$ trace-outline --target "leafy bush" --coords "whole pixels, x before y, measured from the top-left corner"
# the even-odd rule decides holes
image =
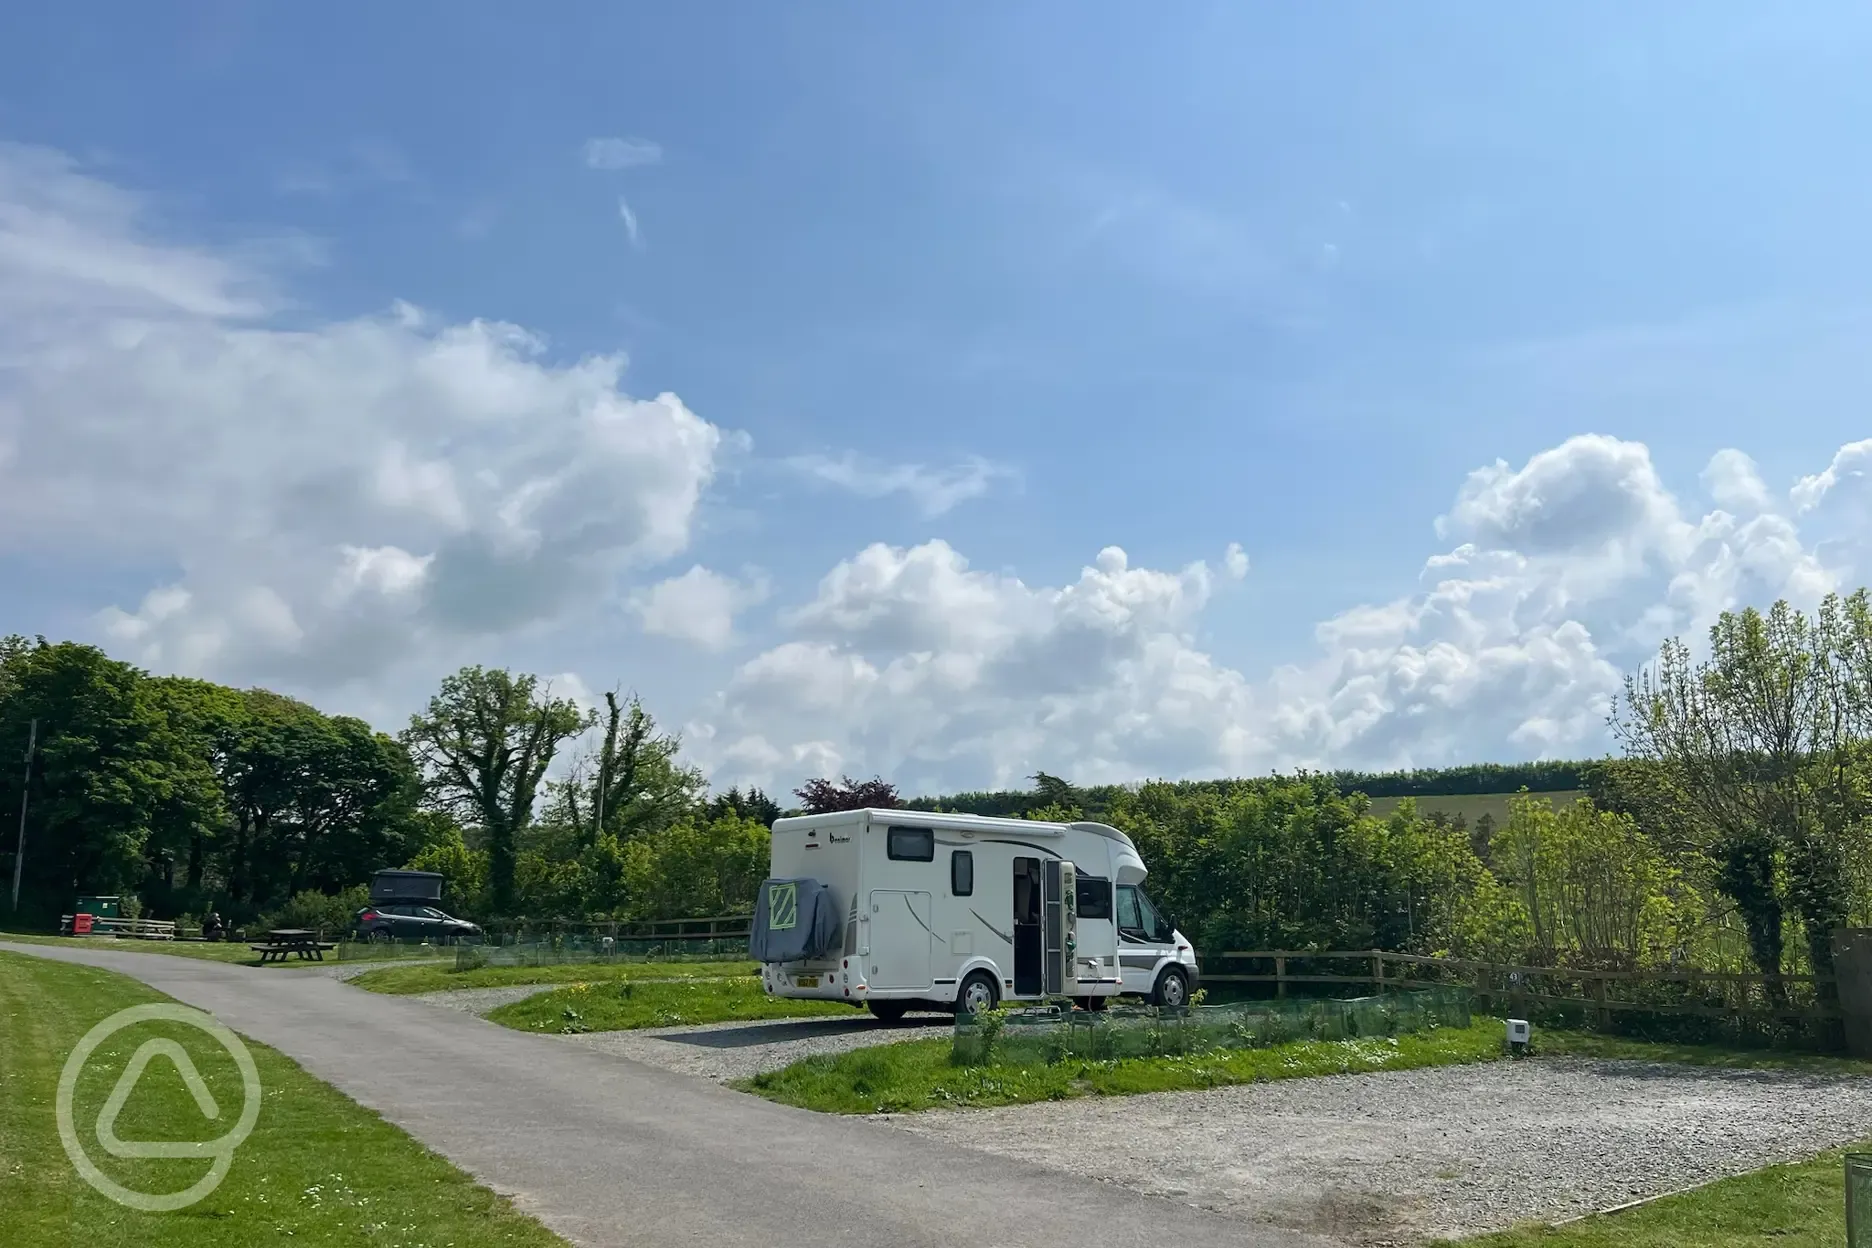
[[[369,905],[368,889],[359,884],[333,896],[310,890],[300,891],[278,910],[263,917],[259,925],[264,928],[297,928],[323,930],[330,935],[349,929],[355,912]]]

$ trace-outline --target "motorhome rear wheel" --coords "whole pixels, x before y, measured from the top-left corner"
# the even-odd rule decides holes
[[[901,1000],[875,999],[868,1002],[870,1011],[880,1022],[893,1023],[900,1022],[909,1010],[909,1002]]]
[[[970,1014],[977,1014],[993,1008],[998,1004],[998,987],[993,977],[985,971],[977,971],[970,974],[963,982],[958,992],[958,1011]]]

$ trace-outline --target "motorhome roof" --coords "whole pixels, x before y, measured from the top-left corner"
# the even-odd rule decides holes
[[[796,827],[822,827],[856,823],[868,816],[900,825],[973,829],[983,831],[1022,832],[1028,835],[1063,835],[1069,828],[1093,833],[1118,841],[1135,850],[1130,838],[1120,830],[1101,823],[1085,821],[1066,823],[899,809],[864,809],[778,819],[772,826],[775,831],[789,830]]]

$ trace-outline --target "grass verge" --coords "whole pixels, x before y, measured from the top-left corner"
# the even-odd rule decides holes
[[[599,983],[651,979],[752,977],[758,970],[757,964],[743,961],[693,962],[620,961],[603,963],[574,963],[537,966],[491,966],[457,972],[452,963],[409,966],[391,966],[369,971],[350,980],[353,985],[378,993],[404,995],[459,989],[562,983]]]
[[[56,936],[0,932],[0,941],[125,953],[157,954],[251,966],[261,965],[249,942],[161,941],[103,936]],[[383,950],[372,946],[369,955],[345,959],[346,964],[354,965],[361,961],[407,961],[421,957],[437,967],[453,967],[453,950],[413,952],[401,949]],[[335,951],[327,951],[325,961],[297,959],[267,963],[267,967],[297,969],[331,966],[339,961]]]
[[[515,1248],[565,1248],[565,1242],[408,1136],[263,1045],[248,1042],[264,1090],[259,1118],[220,1186],[197,1204],[175,1212],[142,1214],[100,1195],[78,1175],[59,1142],[54,1097],[66,1057],[91,1026],[123,1008],[168,999],[121,975],[0,951],[0,1144],[0,1243],[118,1245],[146,1248],[209,1248],[227,1244],[396,1245],[498,1244]],[[220,1046],[196,1029],[160,1022],[137,1024],[105,1042],[86,1063],[74,1097],[79,1138],[108,1177],[134,1190],[155,1194],[182,1191],[207,1172],[201,1159],[118,1160],[99,1147],[94,1125],[131,1057],[148,1039],[169,1038],[182,1046],[206,1083],[225,1123],[239,1115],[244,1096],[236,1067]],[[225,1130],[202,1122],[202,1112],[170,1060],[148,1064],[117,1118],[116,1133],[124,1141],[203,1139]]]
[[[516,1030],[562,1034],[832,1015],[855,1018],[854,1008],[837,1002],[788,999],[768,996],[755,978],[741,978],[667,982],[579,983],[502,1006],[485,1016],[492,1021]]]
[[[1392,1038],[1300,1042],[1262,1049],[1217,1051],[1203,1054],[1055,1064],[963,1066],[951,1062],[949,1038],[904,1042],[809,1058],[735,1084],[739,1088],[785,1104],[833,1113],[907,1112],[942,1107],[1005,1105],[1074,1097],[1198,1089],[1278,1079],[1478,1062],[1502,1057],[1501,1023],[1488,1019],[1466,1028],[1448,1028]]]
[[[1771,1244],[1779,1248],[1837,1248],[1845,1242],[1842,1153],[1836,1150],[1807,1161],[1769,1167],[1615,1213],[1596,1215],[1558,1227],[1527,1227],[1460,1241],[1464,1248],[1756,1248]],[[1872,1148],[1871,1141],[1851,1151]]]
[[[51,936],[40,934],[0,933],[0,941],[134,953],[152,953],[231,963],[257,964],[258,955],[253,953],[246,942],[155,941],[103,936]],[[291,962],[271,964],[284,966],[319,965],[295,959]]]

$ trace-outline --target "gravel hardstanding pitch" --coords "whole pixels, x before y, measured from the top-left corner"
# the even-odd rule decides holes
[[[1872,1135],[1872,1080],[1631,1062],[1540,1059],[1263,1083],[1198,1092],[1083,1099],[997,1109],[929,1112],[885,1118],[893,1127],[1111,1182],[1229,1214],[1369,1244],[1469,1234],[1598,1210],[1815,1153]]]
[[[857,1010],[848,1018],[839,1016],[579,1034],[560,1038],[656,1066],[720,1082],[737,1080],[786,1066],[810,1055],[836,1053],[883,1043],[947,1036],[954,1025],[952,1015],[911,1014],[899,1025],[884,1024]]]
[[[561,982],[529,985],[445,990],[414,995],[414,999],[471,1014],[484,1015],[504,1005],[567,986]]]

